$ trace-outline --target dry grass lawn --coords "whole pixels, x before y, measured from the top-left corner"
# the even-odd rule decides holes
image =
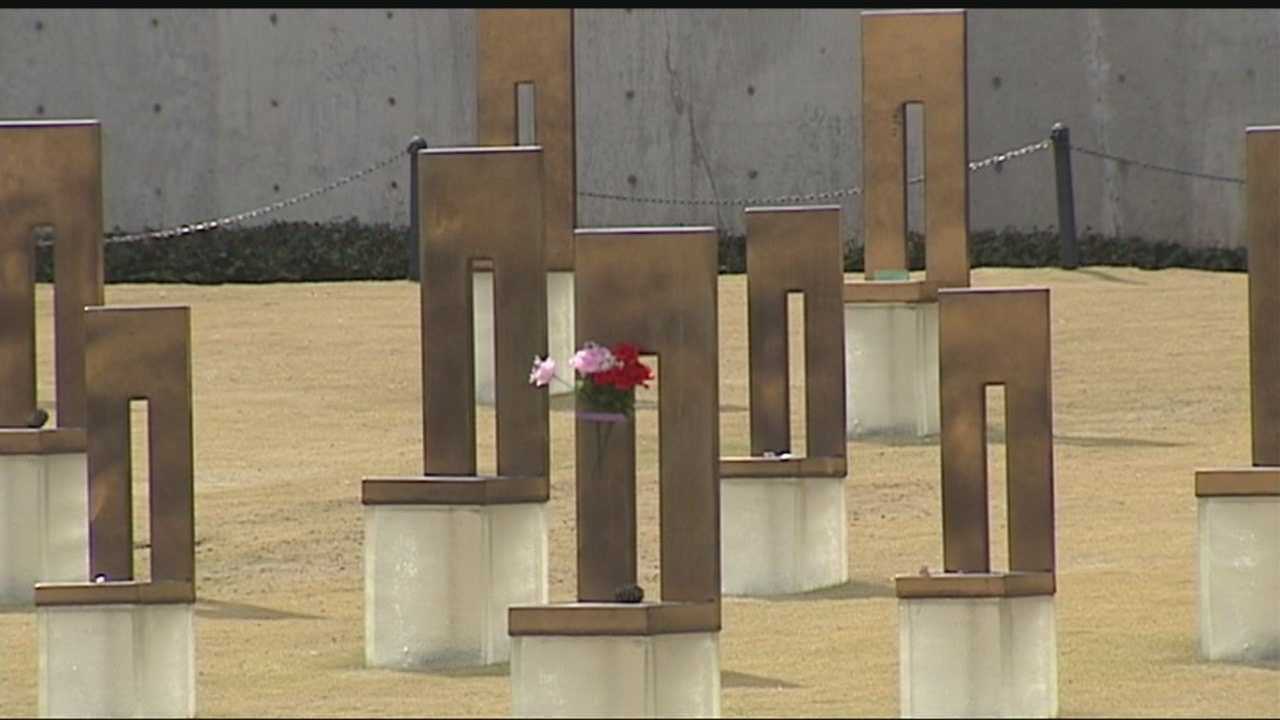
[[[108,303],[178,303],[192,306],[196,474],[198,713],[203,716],[505,716],[511,707],[507,666],[407,673],[363,668],[361,476],[421,471],[417,286],[404,282],[243,286],[111,285]],[[1076,271],[983,269],[973,273],[976,286],[1043,284],[1052,288],[1059,592],[1057,596],[1060,704],[1062,716],[1280,716],[1280,667],[1201,662],[1196,654],[1194,469],[1214,465],[1247,465],[1250,460],[1246,280],[1243,274],[1091,268]],[[721,639],[724,716],[896,716],[898,712],[897,615],[890,577],[941,563],[939,467],[937,441],[850,442],[847,487],[851,583],[841,588],[779,599],[726,599]],[[747,451],[744,278],[721,279],[722,452],[727,455]],[[553,403],[551,575],[553,601],[572,598],[575,573],[571,410],[561,400]],[[0,610],[0,716],[36,714],[36,631],[31,609]],[[656,474],[653,437],[640,441],[641,583],[656,596]],[[40,287],[41,404],[52,404],[51,294]],[[1003,451],[992,454],[995,562],[1003,568]],[[640,399],[640,432],[650,434],[655,426],[652,394]],[[492,418],[482,418],[482,467],[491,466]],[[998,403],[992,410],[992,442],[1002,451]],[[137,493],[137,517],[145,519],[145,494]]]

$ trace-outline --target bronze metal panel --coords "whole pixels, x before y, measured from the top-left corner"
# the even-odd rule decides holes
[[[1254,466],[1280,466],[1280,184],[1280,126],[1274,127],[1249,127],[1246,131],[1246,201],[1248,245],[1252,452]]]
[[[575,427],[575,472],[577,527],[578,598],[583,601],[613,601],[616,589],[637,582],[636,440],[634,423],[606,424],[577,420]],[[660,524],[665,518],[660,507]],[[660,503],[663,495],[660,477]]]
[[[425,216],[420,227],[424,475],[473,476],[476,471],[474,384],[472,260],[491,259],[494,273],[494,342],[497,475],[540,478],[544,500],[548,496],[549,418],[547,393],[532,391],[527,382],[533,357],[547,355],[547,304],[543,257],[542,152],[538,146],[525,147],[428,149],[418,153],[420,202]]]
[[[101,148],[100,124],[93,120],[72,121],[24,121],[0,122],[0,319],[0,387],[0,427],[23,427],[36,408],[33,229],[44,224],[54,227],[56,424],[61,427],[85,427],[84,333],[83,307],[103,304]]]
[[[788,328],[788,293],[803,292],[804,308],[806,428],[806,456],[844,459],[846,450],[844,389],[845,373],[842,254],[839,205],[786,208],[758,208],[746,210],[746,261],[748,281],[749,371],[751,454],[758,457],[768,451],[791,451]]]
[[[719,472],[721,478],[736,477],[758,477],[779,478],[802,477],[843,477],[847,474],[846,457],[769,458],[765,457],[724,457],[720,459]]]
[[[986,439],[986,386],[1003,384],[1005,388],[1009,566],[1013,572],[1055,572],[1054,525],[1052,411],[1049,292],[1047,288],[942,289],[939,293],[939,337],[942,495],[945,570],[949,572],[989,572]]]
[[[669,602],[718,602],[720,595],[717,262],[717,233],[712,227],[589,230],[576,232],[576,338],[608,345],[626,341],[659,358],[660,536],[662,600]],[[578,596],[581,601],[610,601],[619,586],[635,582],[634,423],[616,424],[606,431],[601,424],[579,419],[576,426],[578,554]]]
[[[509,607],[508,627],[510,636],[533,635],[609,635],[649,635],[695,632],[717,632],[721,627],[719,602],[679,603],[662,602],[658,603],[645,602],[634,604],[612,603],[563,603],[550,605],[514,606]]]
[[[978,597],[1007,597],[1054,594],[1056,590],[1056,578],[1053,572],[1026,572],[998,573],[942,573],[934,575],[901,575],[894,578],[896,595],[900,598],[955,598]]]
[[[1217,468],[1197,471],[1195,477],[1195,493],[1197,497],[1228,496],[1280,496],[1280,467],[1254,467],[1252,468]]]
[[[908,303],[937,302],[937,285],[923,281],[874,281],[860,282],[847,282],[843,284],[843,302],[848,303],[882,303],[889,302]]]
[[[910,10],[906,11],[870,11],[861,13],[864,230],[866,275],[870,279],[877,270],[906,270],[905,103],[924,103],[925,174],[927,185],[925,217],[927,279],[941,287],[965,287],[969,286],[968,234],[968,181],[966,11]]]
[[[0,456],[11,455],[49,455],[85,452],[86,447],[85,430],[78,428],[0,429]]]
[[[131,604],[162,604],[195,603],[195,584],[191,581],[163,580],[147,582],[126,581],[94,583],[39,583],[35,585],[34,598],[36,606]]]
[[[477,41],[476,78],[478,145],[518,145],[517,84],[524,82],[535,83],[536,142],[544,151],[544,212],[545,260],[547,269],[568,270],[573,268],[573,231],[576,225],[575,108],[574,74],[573,11],[568,9],[477,9],[476,14]]]
[[[152,581],[194,582],[193,436],[191,399],[190,312],[186,306],[115,306],[86,308],[86,373],[89,391],[87,406],[90,576],[105,575],[109,581],[133,580],[132,481],[129,402],[134,399],[148,400],[149,500]]]
[[[377,477],[364,479],[361,488],[363,505],[443,504],[448,505],[466,504],[485,505],[536,502],[544,502],[547,498],[547,480],[539,477],[506,477],[484,476],[450,477],[433,476],[396,478]]]

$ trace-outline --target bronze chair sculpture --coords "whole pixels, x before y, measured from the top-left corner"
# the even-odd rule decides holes
[[[942,572],[899,576],[894,580],[899,601],[902,716],[1057,716],[1057,660],[1054,597],[1056,584],[1049,292],[1046,288],[986,288],[969,290],[944,289],[939,292],[943,562]],[[1005,386],[1009,571],[993,571],[990,564],[986,446],[986,388],[993,385]]]
[[[546,505],[549,495],[549,420],[546,394],[530,392],[526,383],[531,359],[546,354],[546,297],[543,279],[541,148],[535,147],[431,149],[419,152],[421,307],[424,474],[417,477],[368,477],[361,483],[365,520],[366,661],[368,665],[401,667],[435,663],[485,664],[504,661],[507,655],[506,606],[514,602],[546,601]],[[497,474],[477,476],[474,388],[476,369],[470,339],[473,333],[473,270],[482,261],[493,272],[495,308]]]
[[[544,170],[543,209],[549,350],[553,357],[569,357],[574,351],[574,310],[573,237],[577,215],[575,132],[574,13],[572,9],[477,9],[475,13],[477,51],[476,66],[476,115],[478,144],[485,146],[541,146]],[[488,265],[479,264],[474,287],[477,322],[476,353],[481,360],[477,368],[477,400],[484,404],[493,403],[492,280]],[[548,390],[555,395],[568,389],[555,384]]]
[[[35,591],[41,651],[40,702],[41,716],[96,714],[195,716],[194,616],[195,588],[192,413],[191,404],[190,317],[188,307],[117,306],[85,309],[89,501],[90,575],[77,582],[36,584]],[[150,536],[150,579],[138,580],[134,572],[130,400],[148,401]]]
[[[864,233],[866,281],[845,282],[848,436],[888,433],[930,435],[938,428],[937,347],[937,295],[938,289],[969,286],[968,217],[966,11],[907,10],[861,12]],[[928,191],[924,210],[926,267],[924,280],[907,280],[907,242],[906,108],[911,101],[924,104],[924,179]]]
[[[846,470],[843,325],[840,219],[838,206],[755,208],[746,210],[751,456],[721,458],[721,545],[725,550],[722,578],[725,593],[745,595],[799,592],[845,582],[848,578],[844,479]],[[790,371],[788,353],[788,298],[791,293],[804,294],[805,400],[805,451],[791,453]]]
[[[0,437],[0,603],[31,604],[33,584],[40,580],[73,580],[85,575],[88,561],[85,486],[85,432],[84,307],[103,303],[101,148],[101,127],[96,120],[0,122],[0,279]],[[50,414],[37,404],[35,300],[35,231],[44,226],[51,228],[55,270],[54,294],[56,411],[53,427],[45,427]]]
[[[1280,316],[1280,126],[1258,126],[1245,129],[1246,199],[1248,248],[1249,336],[1252,449],[1252,468],[1210,468],[1195,472],[1195,491],[1198,509],[1198,572],[1199,654],[1207,660],[1265,661],[1280,658],[1280,541],[1280,334],[1275,331],[1276,318]]]
[[[661,599],[619,603],[617,592],[636,583],[635,424],[618,426],[606,437],[580,416],[577,429],[578,602],[546,605],[515,605],[510,610],[509,630],[512,637],[513,714],[656,715],[719,714],[720,554],[719,550],[717,278],[716,233],[711,227],[579,230],[576,235],[577,337],[607,345],[626,341],[659,358]]]

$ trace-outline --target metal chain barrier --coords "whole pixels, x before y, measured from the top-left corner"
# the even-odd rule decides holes
[[[858,186],[831,191],[810,193],[805,195],[794,195],[771,197],[717,200],[668,198],[622,195],[578,190],[577,195],[581,197],[641,203],[692,206],[713,206],[717,205],[736,206],[752,205],[756,206],[791,203],[810,202],[859,195],[863,191]]]
[[[342,177],[327,184],[276,202],[247,211],[217,219],[193,224],[186,224],[169,229],[105,237],[105,243],[110,244],[177,237],[236,224],[258,217],[269,214],[324,194],[385,168],[404,158],[405,152],[399,149],[396,153],[364,169]]]
[[[107,235],[104,239],[107,244],[124,243],[184,236],[233,225],[272,213],[330,192],[401,161],[406,151],[398,150],[391,155],[366,168],[305,192],[254,209],[217,219],[160,230],[117,235]],[[859,196],[864,190],[860,187],[853,187],[804,194],[726,199],[689,199],[628,195],[588,191],[577,191],[579,197],[627,202],[683,206],[756,206],[809,203]],[[1244,179],[1189,171],[1135,160],[1077,145],[1071,145],[1070,150],[1083,154],[1158,171],[1198,178],[1243,184]],[[1004,163],[1053,147],[1052,138],[1046,138],[1014,149],[994,154],[968,163],[969,172],[974,172],[991,167],[1001,168]],[[914,176],[906,182],[913,185],[924,182],[924,176]],[[50,245],[49,238],[41,238],[37,245]],[[425,144],[419,137],[413,142]]]
[[[1139,161],[1076,145],[1072,145],[1070,150],[1083,154],[1141,167],[1157,171],[1191,177],[1241,184],[1245,182],[1242,178],[1210,174],[1184,170]]]
[[[689,206],[754,206],[804,203],[862,195],[862,188],[856,187],[798,195],[789,195],[769,197],[727,199],[687,199],[652,197],[581,191],[576,194],[582,197],[629,202]],[[968,167],[971,172],[994,166],[1002,166],[1004,162],[1050,148],[1053,142],[1047,138],[1015,149],[991,155],[980,160],[968,162]],[[908,178],[907,184],[918,184],[924,181],[924,176]]]

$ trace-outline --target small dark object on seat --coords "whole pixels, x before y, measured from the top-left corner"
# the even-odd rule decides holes
[[[29,428],[42,428],[48,420],[49,416],[48,412],[42,408],[37,408],[28,419],[26,425]]]
[[[623,603],[639,603],[643,601],[644,593],[643,588],[635,584],[631,584],[620,587],[615,592],[615,601]]]

